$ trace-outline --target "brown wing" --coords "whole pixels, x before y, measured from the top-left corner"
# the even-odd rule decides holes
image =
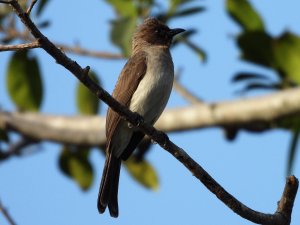
[[[117,101],[123,105],[128,107],[133,94],[146,72],[147,67],[146,58],[146,53],[142,51],[137,53],[130,57],[128,61],[124,67],[120,75],[112,95]],[[110,108],[109,108],[107,113],[106,124],[106,132],[107,140],[111,140],[112,135],[113,135],[116,128],[121,119],[119,115]]]

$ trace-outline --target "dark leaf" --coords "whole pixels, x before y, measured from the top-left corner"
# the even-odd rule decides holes
[[[120,48],[123,54],[123,55],[128,57],[131,53],[131,41],[133,33],[135,30],[137,22],[137,18],[133,17],[128,17],[126,18],[120,18],[113,21],[112,22],[111,39],[114,44]]]
[[[191,41],[189,40],[190,36],[191,36],[196,33],[196,30],[194,29],[190,29],[179,35],[175,37],[174,41],[172,46],[174,47],[180,43],[183,43],[193,51],[195,52],[200,59],[200,60],[205,61],[206,61],[206,54],[204,50],[203,50],[198,46]]]
[[[9,142],[9,138],[8,134],[6,130],[0,129],[0,141]]]
[[[190,29],[188,30],[187,30],[179,35],[176,35],[173,41],[172,47],[173,46],[175,46],[181,42],[183,42],[189,38],[193,35],[197,33],[198,32],[194,29]]]
[[[249,83],[251,84],[247,84],[242,90],[238,91],[239,94],[242,94],[251,90],[275,90],[280,88],[280,85],[276,84],[272,84],[256,83]]]
[[[203,7],[198,6],[200,7],[196,7],[185,9],[180,10],[176,11],[170,15],[168,16],[172,18],[178,17],[189,16],[190,16],[196,13],[199,13],[204,11],[206,9]]]
[[[171,12],[176,10],[178,8],[184,5],[185,4],[190,2],[194,0],[170,0],[170,7],[169,11],[171,11]]]
[[[300,124],[300,117],[297,115],[290,115],[290,116],[282,118],[279,122],[276,123],[277,127],[281,128],[286,129],[293,132],[297,131],[298,128],[299,130]]]
[[[187,40],[187,39],[182,42],[185,43],[195,54],[196,52],[196,54],[200,59],[201,60],[205,62],[207,58],[205,51],[200,48],[200,47],[193,43],[189,40]]]
[[[240,131],[236,128],[230,127],[226,127],[225,129],[224,127],[224,132],[225,138],[229,141],[234,141],[236,138],[238,134],[238,131]]]
[[[195,29],[189,29],[187,30],[179,35],[179,36],[175,36],[175,41],[177,38],[178,37],[180,39],[186,39],[193,35],[197,33],[197,30]]]
[[[10,96],[19,109],[25,111],[35,111],[39,110],[42,101],[43,93],[43,89],[40,71],[37,59],[29,56],[28,51],[19,51],[14,53],[8,65],[7,74],[7,86]]]
[[[80,113],[83,114],[90,115],[97,114],[99,110],[99,106],[100,102],[98,98],[87,88],[80,82],[79,82],[77,86],[77,107]],[[97,83],[98,84],[100,84],[99,80],[96,75],[95,72],[90,72],[89,75],[93,81]]]
[[[157,189],[159,185],[158,177],[154,169],[145,159],[141,160],[137,160],[133,157],[131,157],[124,163],[128,171],[132,177],[142,185],[147,188],[152,189]]]
[[[40,28],[40,29],[49,27],[50,23],[50,21],[48,20],[44,20],[46,21],[43,21],[37,24],[37,27]]]
[[[269,77],[265,75],[254,73],[242,72],[237,74],[233,77],[232,82],[248,81],[257,80],[267,81],[271,81]]]
[[[74,147],[64,146],[59,157],[59,167],[64,174],[72,179],[79,185],[82,190],[86,190],[90,188],[92,184],[94,174],[92,165],[91,164],[88,158],[89,152],[90,152],[88,148],[73,146]]]
[[[264,29],[264,25],[262,20],[260,16],[250,4],[247,0],[227,0],[227,5],[226,5],[228,13],[244,30],[249,31],[263,31]]]
[[[36,14],[37,16],[41,16],[40,15],[45,8],[45,7],[49,2],[49,0],[39,0],[38,2]]]
[[[268,67],[272,67],[274,61],[273,56],[272,43],[273,41],[271,37],[267,34],[263,32],[256,31],[254,32],[248,32],[244,33],[238,37],[238,44],[241,49],[242,53],[241,57],[245,60],[263,66]]]

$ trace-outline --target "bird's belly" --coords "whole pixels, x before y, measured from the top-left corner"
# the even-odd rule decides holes
[[[153,124],[158,118],[161,114],[165,107],[169,98],[172,89],[174,73],[172,65],[169,67],[164,64],[161,68],[157,67],[152,70],[149,70],[145,75],[134,94],[130,103],[130,110],[138,113],[144,117],[145,122]]]

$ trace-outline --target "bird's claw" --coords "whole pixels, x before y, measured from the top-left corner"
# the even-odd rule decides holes
[[[163,148],[166,148],[168,144],[169,140],[169,139],[168,135],[161,131],[157,131],[158,133],[157,135],[158,143],[161,143]],[[151,141],[153,144],[157,144],[157,142],[152,139]]]
[[[140,126],[140,124],[144,123],[144,118],[140,115],[138,113],[134,112],[134,120],[136,124],[135,126],[138,127]],[[129,128],[133,128],[134,126],[132,123],[128,122],[128,126]]]
[[[136,121],[136,126],[139,127],[143,122],[144,124],[144,118],[140,115],[138,113],[134,113],[134,118],[135,116],[134,120]]]

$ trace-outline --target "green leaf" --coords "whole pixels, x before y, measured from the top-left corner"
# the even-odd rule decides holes
[[[59,157],[59,167],[64,174],[74,180],[79,186],[84,191],[90,188],[92,184],[94,175],[93,168],[88,158],[89,152],[90,152],[88,148],[81,147],[75,146],[72,147],[68,146],[64,146]]]
[[[8,92],[10,96],[19,109],[23,111],[38,111],[40,107],[42,101],[43,93],[43,89],[40,71],[37,59],[29,56],[28,51],[18,51],[13,54],[8,65],[7,74],[7,84]]]
[[[282,36],[275,40],[273,44],[274,58],[274,65],[275,69],[277,69],[282,78],[288,80],[288,81],[292,81],[300,85],[300,37],[288,32],[287,32],[282,35]]]
[[[243,29],[247,31],[263,31],[264,29],[264,25],[262,20],[260,16],[250,4],[247,0],[227,0],[227,4],[226,6],[229,14],[238,24],[242,26]]]
[[[79,82],[77,86],[77,107],[79,111],[81,114],[90,115],[97,114],[99,110],[99,106],[100,102],[98,98],[87,88],[80,82]],[[96,75],[95,72],[90,72],[89,75],[93,81],[97,83],[98,84],[100,84],[99,80]]]
[[[134,3],[134,1],[128,0],[106,0],[107,2],[113,6],[115,10],[118,14],[119,15],[123,17],[128,17],[137,16],[137,11],[136,7]]]
[[[122,17],[117,19],[113,21],[112,22],[111,39],[114,44],[120,48],[124,56],[128,57],[131,53],[131,42],[132,36],[135,30],[137,22],[137,18],[135,17],[125,17],[127,18]]]
[[[126,162],[125,160],[125,165],[128,171],[132,177],[142,185],[147,188],[155,190],[158,188],[159,184],[158,177],[154,169],[146,160],[142,159],[141,161],[139,160],[137,161],[134,157],[130,157]]]
[[[298,148],[297,148],[300,136],[300,127],[296,127],[298,128],[291,134],[293,135],[292,138],[290,145],[288,156],[287,169],[287,176],[291,175],[292,173],[293,168],[295,160],[295,156]]]
[[[256,31],[252,32],[248,32],[241,34],[238,38],[238,44],[241,49],[242,53],[241,57],[245,60],[263,66],[268,67],[272,67],[274,62],[272,45],[273,41],[271,37],[269,35],[264,32]]]

